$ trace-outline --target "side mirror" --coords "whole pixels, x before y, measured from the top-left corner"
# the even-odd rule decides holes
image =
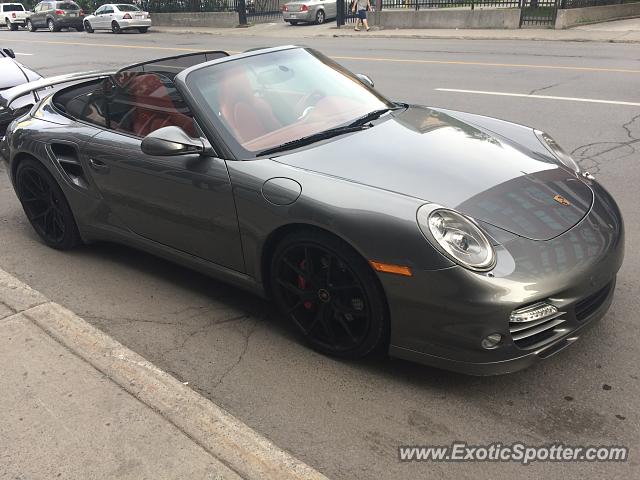
[[[11,58],[15,58],[16,56],[13,50],[9,48],[4,48],[3,50],[6,55]]]
[[[202,154],[213,153],[213,149],[206,139],[200,138],[192,138],[178,126],[167,126],[154,131],[147,135],[141,142],[141,148],[142,152],[148,155],[159,156],[174,156],[188,154]]]
[[[371,88],[374,88],[374,83],[372,79],[368,76],[364,74],[359,73],[355,75],[360,81],[366,85]]]

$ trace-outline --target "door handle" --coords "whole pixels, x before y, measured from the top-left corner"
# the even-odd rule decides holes
[[[109,170],[109,166],[100,160],[95,159],[90,157],[89,161],[91,168],[97,171],[101,172],[105,172]]]

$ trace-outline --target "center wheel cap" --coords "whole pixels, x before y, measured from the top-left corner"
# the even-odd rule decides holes
[[[320,289],[318,292],[318,297],[322,302],[326,303],[330,301],[330,296],[329,292],[325,289]]]

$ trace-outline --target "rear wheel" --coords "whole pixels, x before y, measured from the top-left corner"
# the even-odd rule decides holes
[[[31,20],[28,19],[26,22],[26,27],[30,32],[34,32],[38,29],[32,24]]]
[[[50,247],[58,249],[70,249],[81,243],[80,236],[72,213],[64,194],[55,180],[43,165],[32,159],[25,159],[19,164],[16,174],[16,192],[29,221],[42,240]]]
[[[92,27],[89,21],[85,21],[84,24],[84,30],[88,33],[94,33],[94,29]]]
[[[84,29],[84,27],[76,27],[76,31],[78,32],[82,32]]]
[[[358,358],[366,355],[386,342],[389,329],[389,323],[383,291],[374,273],[365,260],[346,243],[324,232],[310,230],[297,232],[285,238],[278,246],[272,259],[270,274],[270,285],[274,300],[280,311],[291,320],[313,348],[323,353],[346,358]]]
[[[148,29],[148,27],[142,27],[138,28],[138,30],[140,33],[147,33]]]
[[[18,25],[16,24],[11,23],[9,19],[6,19],[6,25],[8,30],[14,31],[18,30]]]
[[[112,32],[117,34],[122,33],[122,31],[119,25],[116,21],[113,21],[111,26]]]
[[[318,11],[316,14],[315,23],[318,24],[322,24],[325,22],[325,18],[326,19],[324,10],[318,10]]]

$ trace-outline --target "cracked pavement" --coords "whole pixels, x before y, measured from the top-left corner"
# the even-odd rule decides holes
[[[115,245],[97,244],[66,253],[49,250],[39,242],[26,221],[4,173],[0,172],[0,266],[70,309],[194,389],[208,397],[293,454],[330,477],[340,479],[462,478],[634,478],[640,466],[640,386],[638,374],[640,335],[637,314],[640,309],[640,263],[635,249],[640,245],[640,149],[640,107],[562,102],[551,100],[479,96],[433,90],[440,87],[522,93],[543,91],[548,95],[640,102],[640,73],[609,72],[605,69],[640,70],[640,53],[636,45],[559,42],[317,38],[304,40],[328,55],[350,57],[340,61],[353,70],[371,75],[380,91],[395,99],[485,114],[541,128],[551,134],[611,191],[621,206],[627,225],[627,256],[618,281],[615,302],[609,314],[571,348],[526,371],[502,377],[478,378],[461,376],[379,356],[353,363],[327,358],[306,348],[268,303],[246,293],[151,256]],[[623,444],[632,448],[629,463],[538,464],[525,467],[515,464],[399,464],[396,447],[409,444],[448,444],[457,439],[474,444],[521,441],[537,444],[560,441],[570,444]],[[84,60],[88,68],[104,68],[171,53],[149,49],[108,49],[108,60],[100,61],[95,46],[23,43],[15,51],[34,54],[19,59],[47,74],[62,73]],[[144,36],[95,34],[91,42],[189,48],[223,48],[236,51],[295,40],[149,34]],[[83,34],[57,33],[0,32],[0,45],[4,37],[78,43]],[[411,63],[411,59],[498,63],[504,66]],[[596,71],[524,68],[524,64],[600,68]],[[393,64],[372,60],[368,57],[409,60]]]

